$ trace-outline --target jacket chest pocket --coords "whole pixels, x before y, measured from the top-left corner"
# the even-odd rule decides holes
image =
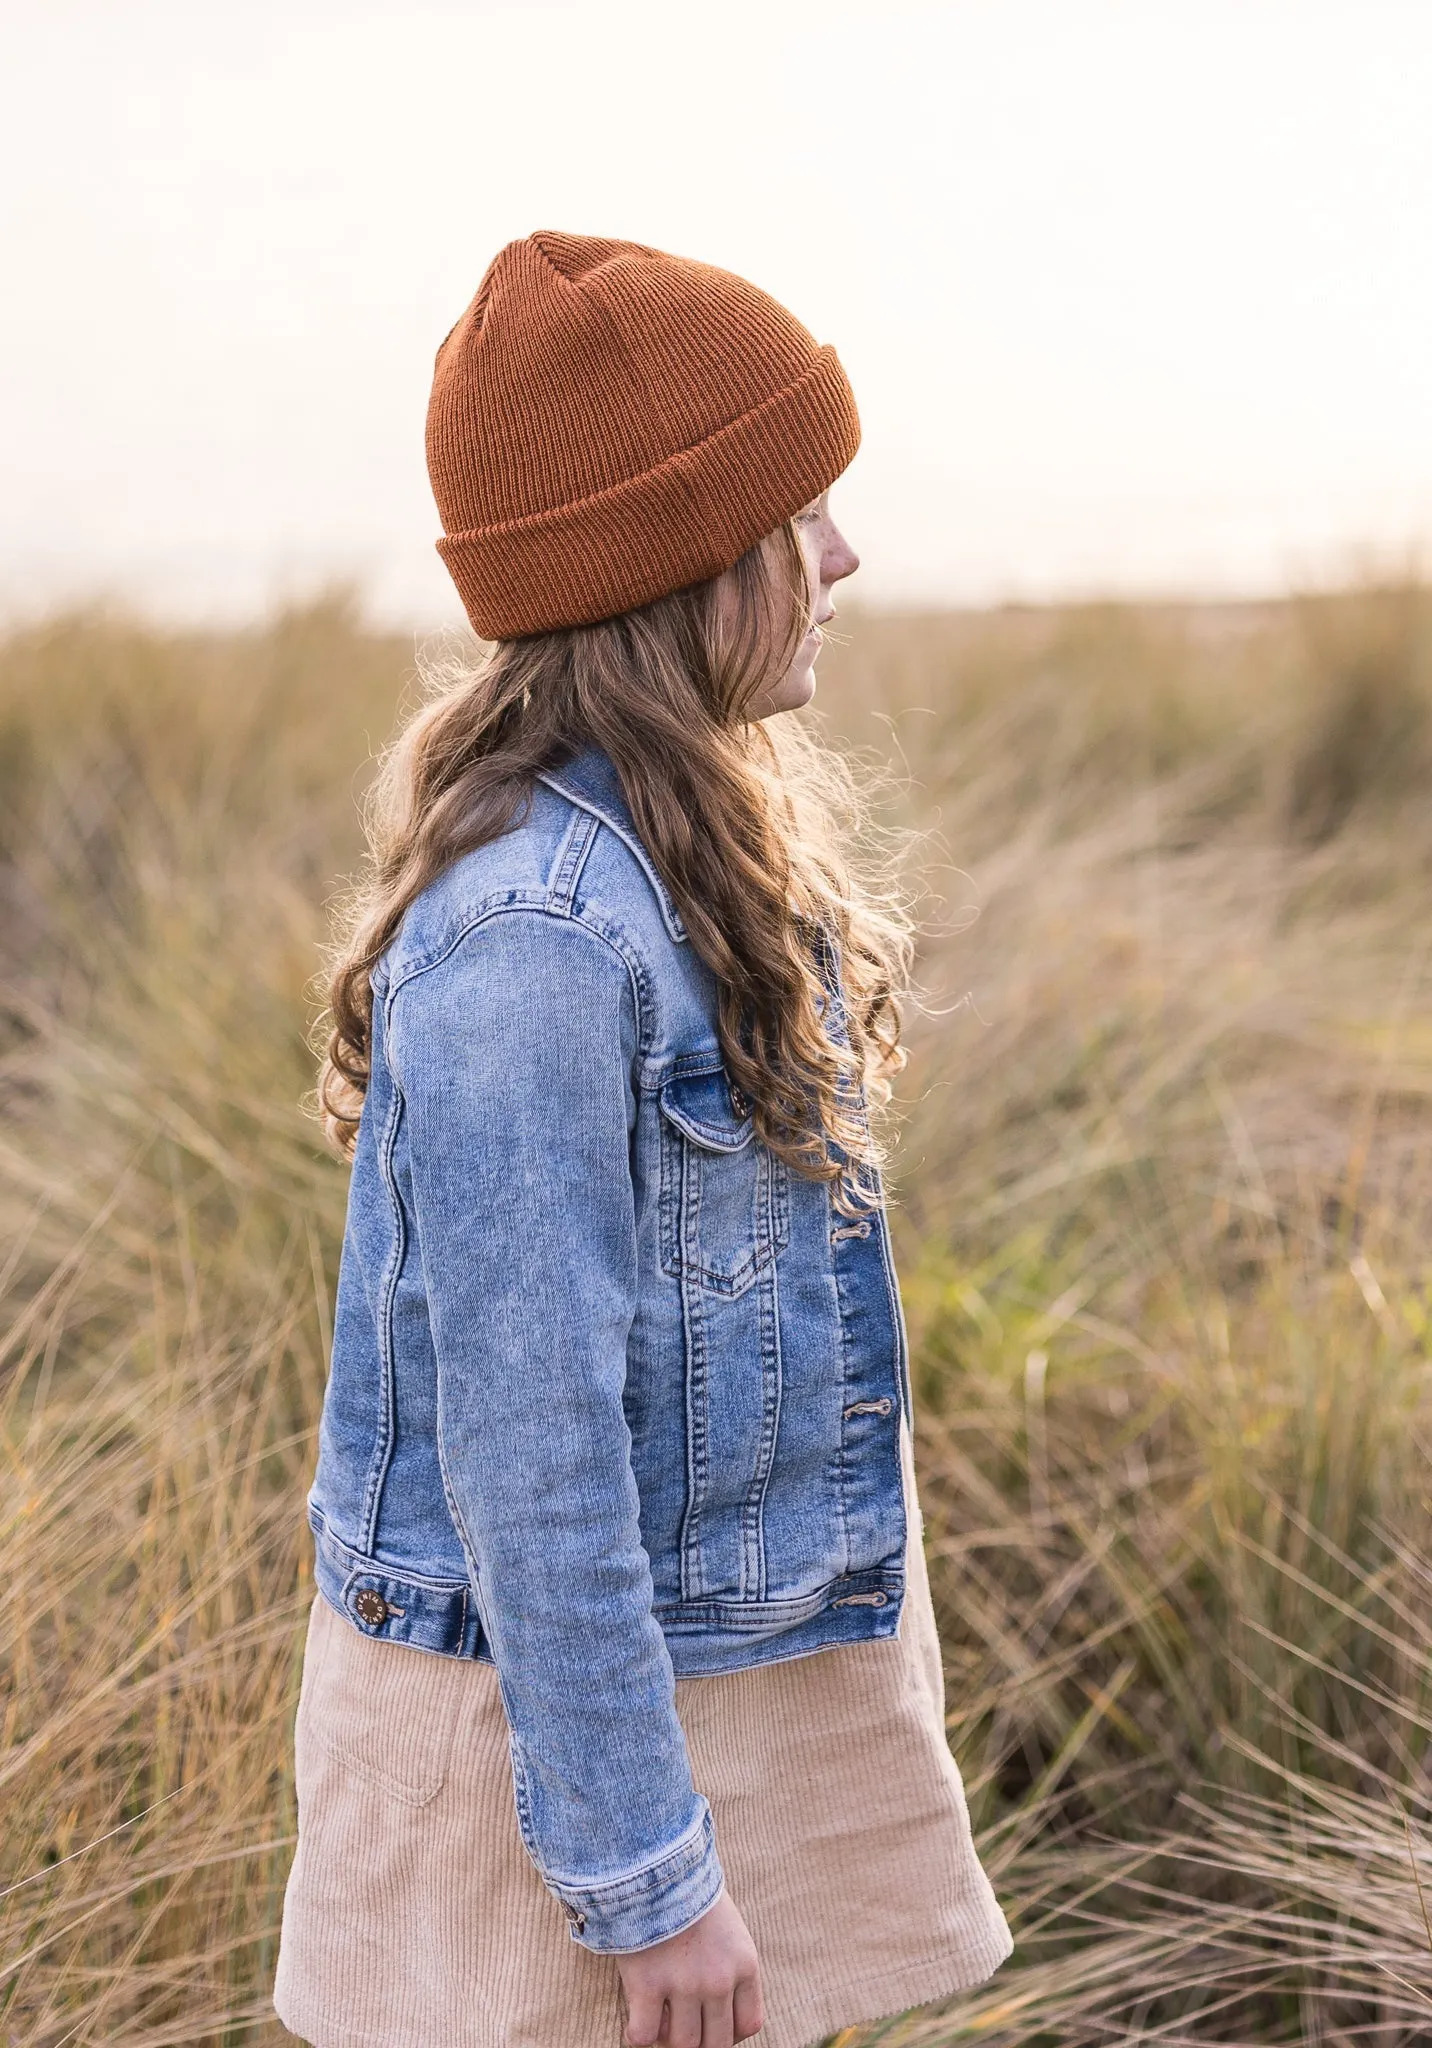
[[[698,1067],[679,1066],[660,1091],[661,1167],[660,1212],[662,1263],[666,1272],[726,1298],[742,1295],[785,1246],[789,1237],[789,1192],[787,1167],[756,1139],[750,1113],[738,1113],[724,1067],[706,1060]]]

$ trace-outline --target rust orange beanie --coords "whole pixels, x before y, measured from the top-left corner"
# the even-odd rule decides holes
[[[839,360],[776,301],[733,274],[627,241],[542,232],[505,246],[492,262],[471,305],[439,349],[427,425],[428,472],[446,536],[437,545],[480,637],[507,638],[603,619],[718,573],[829,486],[857,452],[860,428],[853,395]]]

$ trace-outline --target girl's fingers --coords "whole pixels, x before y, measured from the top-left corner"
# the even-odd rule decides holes
[[[703,2030],[701,2036],[701,2048],[734,2048],[733,2019],[732,2001],[728,1998],[718,2003],[707,2002],[703,2007]]]
[[[668,2030],[662,2037],[663,2048],[703,2048],[703,2018],[701,2002],[690,1997],[680,1997],[667,2000]]]
[[[758,2033],[764,2024],[763,1999],[759,1975],[739,1981],[734,1994],[734,2042],[739,2043]]]
[[[628,2014],[625,2029],[625,2038],[630,2048],[652,2048],[665,2038],[662,2033],[662,2023],[665,2007],[662,1998],[649,1993],[627,1992]]]

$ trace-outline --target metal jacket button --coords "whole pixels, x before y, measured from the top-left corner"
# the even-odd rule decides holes
[[[352,1604],[357,1617],[367,1625],[376,1627],[386,1620],[389,1612],[388,1602],[376,1589],[364,1587],[355,1593]]]

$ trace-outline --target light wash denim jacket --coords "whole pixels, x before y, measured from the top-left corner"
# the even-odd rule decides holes
[[[905,1580],[899,1423],[910,1402],[904,1333],[884,1209],[854,1221],[755,1140],[747,1108],[729,1089],[717,1040],[715,987],[635,830],[607,758],[592,751],[544,777],[514,830],[456,862],[413,904],[374,976],[372,1071],[354,1162],[311,1519],[320,1593],[367,1635],[495,1665],[509,1722],[518,1819],[530,1855],[586,1947],[617,1952],[645,1947],[686,1927],[714,1901],[723,1882],[706,1801],[694,1789],[674,1699],[674,1676],[727,1672],[896,1632]]]

